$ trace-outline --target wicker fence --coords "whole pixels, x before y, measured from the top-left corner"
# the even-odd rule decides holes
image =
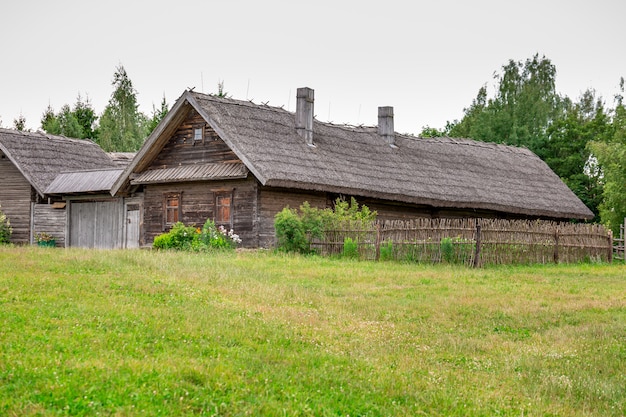
[[[386,221],[373,223],[364,228],[356,229],[348,226],[326,231],[324,239],[313,242],[313,248],[322,254],[328,255],[345,253],[348,244],[355,249],[361,259],[380,260],[392,259],[432,263],[460,263],[472,266],[491,264],[571,263],[589,260],[611,262],[613,257],[613,240],[611,232],[599,225],[561,223],[545,221],[508,220],[494,219],[437,219],[420,218],[408,221]]]
[[[620,225],[619,238],[614,239],[614,259],[626,262],[626,217],[623,224]]]

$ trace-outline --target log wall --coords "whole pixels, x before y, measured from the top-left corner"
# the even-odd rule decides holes
[[[57,248],[58,247],[65,247],[66,214],[66,210],[64,207],[54,208],[54,206],[49,204],[33,204],[33,236],[35,236],[39,233],[44,232],[49,234],[55,238]]]
[[[231,227],[242,238],[242,247],[258,247],[257,194],[257,183],[254,178],[242,180],[216,181],[206,181],[150,185],[145,186],[144,193],[143,242],[147,245],[151,245],[156,236],[167,231],[164,225],[164,195],[170,193],[181,193],[181,199],[181,221],[185,224],[201,227],[207,219],[215,220],[215,194],[220,193],[232,193],[233,198],[231,210],[233,210]]]
[[[185,121],[179,127],[151,165],[149,169],[156,169],[189,165],[199,163],[209,163],[229,161],[240,161],[235,154],[219,137],[216,132],[207,125],[202,117],[193,110],[191,110]],[[193,137],[195,127],[203,127],[205,132],[204,140],[200,141],[195,141]]]
[[[30,240],[31,208],[31,196],[33,192],[30,184],[26,179],[7,157],[0,151],[0,208],[8,218],[13,231],[11,238],[11,243],[22,244],[28,244]]]

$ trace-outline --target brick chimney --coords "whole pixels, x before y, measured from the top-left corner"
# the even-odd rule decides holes
[[[307,145],[314,146],[313,141],[313,127],[314,105],[314,90],[307,87],[297,88],[296,119],[296,130],[299,135],[305,139]]]
[[[390,146],[395,147],[394,119],[393,116],[393,107],[378,107],[378,133]]]

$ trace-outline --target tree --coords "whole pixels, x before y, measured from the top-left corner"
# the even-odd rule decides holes
[[[596,216],[594,220],[599,221],[599,206],[602,200],[602,185],[600,173],[595,167],[597,165],[589,147],[588,143],[598,138],[605,137],[610,127],[609,117],[606,113],[602,99],[595,96],[595,91],[587,90],[582,95],[577,103],[572,103],[568,100],[564,102],[566,107],[565,115],[552,123],[547,130],[548,136],[544,151],[545,161],[550,167],[587,206],[593,211]]]
[[[42,115],[41,124],[43,130],[50,134],[63,135],[67,137],[85,139],[95,139],[95,133],[94,126],[97,118],[88,98],[85,102],[79,94],[72,110],[68,105],[64,105],[56,115],[54,109],[49,105]]]
[[[620,79],[620,94],[616,95],[616,106],[613,112],[612,122],[604,138],[593,141],[588,146],[598,160],[604,185],[602,194],[603,200],[599,207],[600,215],[602,222],[612,229],[614,233],[618,233],[620,224],[622,224],[626,215],[626,107],[623,102],[624,90],[624,78]]]
[[[97,139],[98,144],[106,151],[134,151],[138,150],[146,136],[147,126],[147,117],[138,110],[137,93],[124,67],[120,64],[116,69],[112,83],[114,90],[108,104],[100,118],[99,133]]]
[[[88,96],[84,102],[80,94],[79,93],[73,109],[73,113],[76,120],[81,128],[82,133],[81,138],[94,140],[97,135],[95,128],[97,117]]]
[[[147,134],[149,135],[156,127],[159,123],[167,114],[169,110],[169,106],[164,95],[159,109],[157,110],[153,103],[153,109],[152,116],[148,123],[147,128]]]
[[[28,131],[30,130],[26,128],[26,119],[21,112],[17,119],[16,117],[13,121],[13,128],[19,131]]]
[[[507,65],[503,66],[501,74],[493,74],[496,81],[496,95],[492,98],[487,100],[487,91],[485,85],[480,89],[476,98],[465,112],[463,119],[452,127],[450,136],[468,137],[476,140],[520,146],[525,146],[540,156],[547,140],[547,130],[551,123],[561,115],[563,107],[562,98],[556,93],[555,86],[556,69],[549,59],[535,55],[532,59],[528,59],[524,62],[510,60]]]

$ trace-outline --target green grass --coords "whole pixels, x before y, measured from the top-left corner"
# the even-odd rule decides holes
[[[253,252],[209,254],[168,253],[145,251],[98,251],[0,247],[0,416],[88,415],[325,416],[623,416],[626,409],[626,267],[622,265],[559,265],[468,269],[464,267],[365,262]]]

